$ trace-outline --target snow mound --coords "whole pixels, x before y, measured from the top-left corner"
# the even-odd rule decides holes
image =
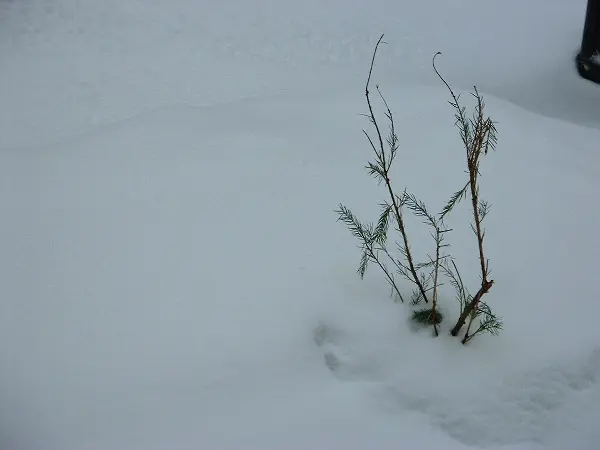
[[[593,275],[596,213],[583,222],[555,207],[574,199],[590,206],[595,195],[597,163],[588,144],[598,133],[531,115],[489,97],[489,109],[501,122],[499,150],[485,162],[482,189],[495,207],[487,236],[497,284],[489,299],[508,326],[499,338],[483,337],[465,349],[445,332],[438,340],[407,325],[409,307],[390,302],[385,283],[374,270],[361,282],[354,272],[358,249],[332,212],[339,201],[348,201],[363,216],[371,213],[380,192],[361,170],[369,150],[360,134],[361,116],[348,121],[348,111],[360,111],[360,95],[316,92],[301,98],[286,96],[211,107],[171,105],[48,147],[2,153],[0,201],[7,217],[2,223],[2,284],[6,292],[0,323],[1,358],[9,362],[0,374],[10,394],[5,405],[21,404],[14,429],[30,429],[31,448],[164,448],[193,443],[232,449],[243,444],[269,449],[296,442],[299,448],[317,445],[392,448],[400,441],[411,442],[411,448],[452,448],[478,446],[596,442],[599,362],[596,287],[583,281]],[[461,149],[441,90],[405,88],[390,90],[389,102],[396,105],[403,148],[397,175],[429,201],[436,203],[461,180]],[[456,258],[468,261],[470,230],[456,231]],[[591,313],[581,316],[566,299],[574,292],[564,279],[577,284],[578,307]],[[406,166],[439,171],[432,185]],[[574,328],[562,335],[554,331],[560,322]],[[453,299],[442,301],[452,318]],[[577,254],[578,266],[570,265],[570,254]]]

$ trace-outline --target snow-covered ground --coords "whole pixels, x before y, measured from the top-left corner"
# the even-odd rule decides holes
[[[586,0],[430,1],[256,0],[201,1],[187,0],[0,0],[0,323],[0,448],[8,450],[405,448],[416,449],[591,449],[600,446],[600,346],[597,230],[600,226],[600,88],[577,77],[573,60],[581,39]],[[410,306],[393,303],[382,275],[373,270],[361,281],[355,273],[360,255],[356,243],[332,211],[343,201],[360,216],[373,219],[384,193],[362,169],[371,154],[360,129],[366,126],[363,88],[373,47],[380,33],[387,33],[374,74],[395,113],[401,144],[394,180],[413,189],[436,210],[462,181],[463,155],[446,92],[430,67],[433,53],[443,51],[437,66],[459,92],[476,84],[487,98],[487,111],[499,124],[499,149],[483,160],[482,192],[493,205],[487,221],[487,251],[496,284],[487,299],[506,324],[500,337],[483,336],[464,347],[446,332],[456,309],[452,298],[441,299],[449,318],[438,340],[408,325]],[[470,229],[459,222],[452,236],[453,254],[465,265],[477,263]],[[477,270],[462,274],[476,284]]]

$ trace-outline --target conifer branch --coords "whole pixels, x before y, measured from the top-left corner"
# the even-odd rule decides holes
[[[413,194],[405,193],[405,200],[406,207],[413,212],[416,216],[424,219],[423,223],[435,229],[431,234],[435,242],[435,257],[429,257],[429,262],[418,264],[417,269],[432,267],[429,279],[431,279],[433,284],[431,289],[432,293],[431,299],[432,303],[431,310],[432,322],[434,326],[435,335],[438,336],[438,330],[436,316],[438,314],[437,305],[439,282],[439,275],[441,263],[445,257],[441,255],[441,249],[448,246],[443,244],[444,234],[450,231],[449,229],[442,229],[443,223],[442,218],[437,218],[428,211],[424,202],[420,200]]]
[[[472,227],[476,235],[478,244],[478,252],[481,275],[481,285],[478,291],[469,303],[467,303],[451,332],[453,336],[457,336],[470,314],[471,318],[467,331],[467,336],[471,324],[482,297],[490,290],[495,280],[488,280],[488,262],[484,253],[484,242],[485,232],[482,227],[482,222],[489,211],[489,205],[484,201],[480,199],[478,181],[480,156],[487,154],[488,150],[495,148],[496,140],[496,130],[493,121],[484,115],[484,102],[476,87],[472,95],[476,100],[475,110],[472,118],[467,119],[464,107],[459,104],[459,98],[437,69],[435,65],[435,58],[442,53],[438,52],[433,57],[433,68],[437,75],[447,88],[452,98],[451,104],[455,110],[456,125],[458,129],[466,151],[466,159],[469,177],[467,185],[455,194],[444,211],[448,211],[448,205],[454,205],[458,199],[462,198],[468,186],[470,192],[473,220]]]
[[[433,273],[434,273],[432,301],[432,310],[434,326],[434,330],[436,337],[439,335],[438,329],[438,325],[436,321],[437,309],[438,283],[438,278],[440,267],[440,252],[442,244],[443,238],[442,232],[438,226],[436,226],[435,229],[436,255],[435,253],[434,266]]]
[[[371,100],[369,88],[376,56],[379,46],[382,42],[384,35],[382,34],[376,44],[373,54],[365,88],[365,96],[369,112],[368,116],[375,129],[379,146],[377,148],[373,141],[366,131],[362,130],[367,137],[376,155],[376,166],[371,163],[366,167],[370,174],[378,176],[385,184],[391,200],[391,208],[399,230],[403,243],[404,253],[412,280],[417,286],[425,302],[429,301],[424,287],[421,282],[415,266],[413,257],[410,250],[407,233],[403,216],[401,209],[401,202],[398,201],[398,196],[394,194],[389,173],[391,163],[394,159],[398,148],[394,125],[393,115],[390,108],[377,87],[380,96],[383,100],[386,110],[386,116],[390,124],[390,133],[387,142],[390,148],[390,153],[387,157],[382,133],[374,112]]]
[[[493,335],[498,335],[503,327],[502,321],[494,315],[488,305],[484,302],[480,302],[479,307],[475,309],[465,334],[461,342],[464,344],[468,343],[473,337],[481,333],[487,332]],[[480,321],[478,328],[470,335],[470,327],[476,317],[480,317],[484,316]]]
[[[440,215],[440,219],[443,220],[447,214],[449,214],[452,210],[465,196],[470,183],[470,180],[465,186],[458,191],[453,194],[453,195],[444,207]]]

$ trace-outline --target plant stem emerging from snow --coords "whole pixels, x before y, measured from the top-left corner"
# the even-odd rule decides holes
[[[377,137],[377,147],[365,129],[363,132],[367,138],[376,156],[376,164],[369,163],[367,167],[371,175],[375,176],[384,182],[391,200],[392,211],[402,238],[403,244],[403,252],[406,258],[412,280],[416,285],[424,301],[428,303],[428,296],[417,272],[411,252],[401,208],[403,200],[394,193],[391,183],[389,173],[391,165],[396,155],[398,147],[397,137],[395,133],[393,117],[390,108],[376,85],[376,88],[380,96],[386,107],[386,116],[389,120],[391,129],[387,142],[389,149],[389,154],[386,154],[386,148],[381,130],[373,110],[369,89],[372,73],[377,52],[379,46],[382,42],[384,35],[382,34],[377,42],[374,50],[367,80],[365,87],[365,95],[369,112],[368,117],[375,129]]]
[[[494,281],[488,279],[489,273],[488,262],[484,254],[484,242],[485,232],[482,227],[482,223],[489,210],[489,204],[480,199],[478,182],[480,157],[488,153],[488,149],[495,149],[496,139],[496,127],[490,118],[484,116],[484,104],[483,99],[475,86],[473,95],[477,101],[473,118],[467,119],[465,112],[466,108],[460,105],[459,98],[438,71],[435,65],[435,57],[441,53],[437,52],[433,60],[433,68],[440,79],[445,85],[449,91],[452,99],[449,103],[455,110],[456,125],[459,130],[462,141],[465,148],[469,180],[463,189],[455,194],[450,202],[452,206],[465,195],[467,186],[469,187],[473,217],[472,228],[477,238],[481,275],[481,286],[469,303],[467,303],[451,332],[454,337],[458,334],[470,315],[474,319],[482,297],[493,287]],[[462,342],[466,343],[469,339],[469,329]]]

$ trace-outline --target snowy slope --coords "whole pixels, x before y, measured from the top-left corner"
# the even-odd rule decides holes
[[[436,3],[440,14],[424,3],[379,1],[348,8],[346,2],[230,2],[154,1],[102,2],[66,0],[55,2],[0,1],[0,96],[1,270],[0,359],[0,436],[3,449],[325,448],[500,448],[591,449],[600,441],[600,332],[596,325],[598,288],[596,284],[599,174],[600,90],[575,76],[569,52],[578,45],[584,2],[538,2],[504,2],[502,8],[469,1]],[[431,54],[441,49],[440,67],[459,89],[477,83],[487,95],[488,112],[499,122],[500,148],[484,161],[482,189],[493,206],[488,225],[488,249],[496,284],[488,299],[506,323],[502,336],[477,339],[466,349],[444,333],[437,341],[407,325],[409,306],[394,304],[380,275],[374,270],[362,282],[355,274],[359,250],[332,210],[342,201],[362,216],[374,218],[383,193],[361,169],[370,154],[360,130],[365,125],[362,86],[373,42],[383,30],[388,38],[375,72],[397,116],[403,152],[397,168],[397,184],[410,186],[437,209],[462,180],[462,154],[446,95],[429,68]],[[454,255],[468,265],[474,253],[471,232],[466,226],[453,234]],[[539,21],[549,25],[541,31],[530,32]],[[442,302],[452,316],[453,299]],[[523,66],[535,54],[540,64]]]

